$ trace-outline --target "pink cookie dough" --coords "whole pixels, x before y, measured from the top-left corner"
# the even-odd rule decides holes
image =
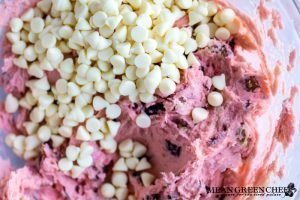
[[[166,98],[158,96],[157,101],[151,104],[133,103],[126,99],[122,99],[119,104],[122,108],[121,127],[116,138],[118,142],[128,138],[141,142],[148,148],[147,157],[154,167],[149,171],[157,177],[153,185],[144,188],[141,183],[140,174],[129,172],[129,191],[135,195],[138,200],[199,200],[206,199],[210,200],[222,198],[214,194],[207,194],[206,188],[212,186],[236,186],[245,184],[243,177],[248,171],[241,172],[237,169],[246,169],[256,153],[256,141],[259,136],[256,121],[257,117],[265,113],[269,106],[272,93],[271,88],[271,77],[266,65],[266,56],[262,50],[262,37],[255,25],[248,17],[236,10],[239,16],[242,27],[239,33],[228,42],[213,40],[206,48],[197,50],[195,54],[200,62],[200,66],[192,66],[183,72],[181,83],[177,86],[176,93]],[[112,165],[118,158],[117,154],[107,154],[97,145],[91,142],[96,149],[93,155],[94,165],[85,170],[83,174],[77,179],[73,179],[59,170],[57,164],[59,159],[63,156],[66,146],[70,144],[78,144],[73,135],[71,139],[58,148],[53,148],[51,141],[42,145],[40,157],[33,161],[27,162],[24,167],[15,170],[4,160],[0,162],[0,190],[1,200],[35,199],[42,200],[90,200],[103,199],[99,189],[104,181],[110,178]],[[0,58],[5,60],[1,68],[0,83],[5,92],[12,93],[18,97],[22,96],[26,90],[25,83],[28,78],[26,71],[15,67],[12,63],[13,56],[10,51],[10,45],[2,38],[1,44]],[[22,13],[28,8],[34,5],[35,1],[18,0],[12,1],[5,0],[0,5],[0,28],[6,28],[9,19]],[[22,124],[28,117],[28,112],[24,108],[17,117],[6,113],[1,102],[0,107],[0,128],[6,132],[13,132],[24,135]],[[226,77],[226,87],[222,92],[224,99],[223,106],[214,108],[208,105],[206,98],[208,93],[215,90],[210,78],[223,73]],[[280,129],[287,129],[292,132],[292,127],[284,124],[284,120],[293,120],[294,115],[290,107],[292,101],[286,101],[278,128],[277,138],[285,145],[289,143],[291,139],[280,135]],[[207,120],[194,125],[190,112],[195,107],[203,107],[209,110],[209,116]],[[152,123],[149,129],[140,129],[135,122],[135,117],[144,111],[151,117]],[[47,75],[53,84],[59,75],[54,72]],[[177,26],[186,26],[188,19],[184,18],[176,23]],[[229,6],[225,1],[218,1],[220,5]],[[95,113],[99,117],[104,113]],[[261,12],[262,17],[267,13]]]

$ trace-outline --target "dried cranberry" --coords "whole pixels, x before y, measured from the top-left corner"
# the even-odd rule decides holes
[[[108,173],[112,167],[113,163],[113,161],[110,162],[110,163],[104,166],[102,170],[103,170],[104,173]]]
[[[227,57],[230,53],[224,44],[220,45],[221,46],[217,45],[213,45],[207,48],[209,49],[211,53],[217,54],[224,57]]]
[[[242,144],[244,144],[246,140],[247,136],[246,131],[244,128],[245,127],[240,127],[237,131],[236,136],[237,140]]]
[[[132,173],[132,176],[135,177],[140,177],[141,173],[142,172],[138,172],[136,171]]]
[[[247,107],[248,109],[251,104],[251,101],[249,100],[247,100],[245,105],[246,109]]]
[[[222,130],[225,131],[229,130],[228,129],[227,125],[225,124],[222,125]]]
[[[246,89],[248,92],[252,92],[256,90],[258,88],[260,88],[259,82],[257,80],[255,76],[251,76],[245,80],[245,85]]]
[[[163,103],[157,103],[153,105],[148,107],[145,109],[145,113],[150,116],[150,115],[154,115],[159,114],[165,112],[165,108]]]
[[[215,145],[218,143],[218,136],[212,136],[212,138],[211,136],[207,142],[207,144],[208,146]]]
[[[151,195],[147,195],[145,199],[146,200],[160,200],[160,194],[153,194]]]
[[[176,124],[178,128],[185,128],[189,127],[188,121],[187,123],[184,119],[183,119],[175,117],[176,118],[171,119],[172,122]]]
[[[228,43],[232,50],[234,49],[236,43],[234,39],[233,39],[228,42],[230,43]]]
[[[173,195],[169,195],[171,194],[167,195],[167,199],[170,200],[179,200],[180,198],[179,199],[178,194],[174,193]]]
[[[169,140],[166,140],[166,147],[169,152],[174,156],[179,157],[181,153],[181,147],[176,145],[176,144],[171,143]]]
[[[224,194],[222,194],[218,196],[218,200],[224,200],[226,197],[226,195]]]

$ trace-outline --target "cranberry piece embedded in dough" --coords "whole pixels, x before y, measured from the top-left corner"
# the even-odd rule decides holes
[[[154,115],[159,114],[163,112],[165,112],[165,108],[163,103],[157,103],[153,105],[148,107],[145,109],[145,113],[150,116],[150,115]]]
[[[261,88],[260,87],[259,83],[255,76],[251,76],[245,80],[245,83],[246,89],[248,92],[252,92],[256,90],[257,88]]]
[[[181,153],[181,147],[176,145],[176,144],[171,143],[169,140],[166,140],[166,147],[169,152],[174,156],[179,157]]]

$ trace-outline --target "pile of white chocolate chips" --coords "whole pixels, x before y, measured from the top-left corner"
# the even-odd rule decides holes
[[[199,65],[199,61],[193,53],[198,49],[206,47],[212,38],[227,41],[231,36],[239,31],[240,25],[233,10],[228,8],[220,8],[212,2],[193,0],[43,0],[38,2],[36,7],[28,10],[19,18],[13,18],[10,23],[11,32],[6,33],[7,39],[12,43],[12,51],[15,55],[14,66],[27,70],[31,78],[26,84],[28,91],[20,100],[8,93],[5,103],[5,110],[9,113],[14,113],[18,111],[19,106],[30,110],[29,120],[22,125],[27,129],[24,135],[9,134],[6,138],[6,142],[14,151],[17,155],[26,159],[32,159],[38,156],[40,145],[51,140],[54,147],[58,147],[75,133],[77,141],[83,141],[80,147],[70,145],[66,149],[66,156],[58,162],[59,169],[75,178],[79,177],[86,167],[93,165],[92,153],[94,148],[89,142],[99,142],[100,147],[108,153],[115,153],[118,145],[114,139],[120,126],[118,120],[122,111],[118,103],[122,96],[126,97],[132,102],[150,103],[156,101],[156,94],[167,97],[176,91],[176,85],[180,83],[180,73],[190,66]],[[127,191],[117,193],[117,187],[124,188],[127,182],[126,174],[116,167],[115,173],[112,178],[112,184],[104,184],[101,191],[104,196],[109,198],[116,195],[119,200]],[[126,164],[124,158],[118,161],[126,167],[136,170],[136,165],[150,165],[146,159],[139,160],[135,157],[128,157],[130,164]],[[213,91],[208,95],[207,100],[211,106],[222,106],[223,100],[221,92]],[[194,108],[191,114],[196,124],[208,117],[208,111],[203,108]],[[141,128],[147,128],[151,126],[151,118],[142,112],[136,119],[136,124]],[[212,83],[217,90],[223,90],[225,86],[225,75],[212,77]],[[45,73],[56,71],[60,74],[55,84],[50,84]],[[145,172],[142,178],[145,186],[149,185],[154,179],[153,175]],[[175,23],[186,18],[189,27],[175,27]],[[98,118],[95,113],[104,110],[105,117]],[[129,150],[134,150],[133,141],[127,142],[130,146]],[[143,145],[135,142],[141,148],[147,150]],[[120,150],[126,146],[122,143]],[[115,181],[120,178],[124,182]]]

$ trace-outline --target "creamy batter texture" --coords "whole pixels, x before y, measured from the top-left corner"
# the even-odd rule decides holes
[[[122,99],[119,103],[123,111],[120,120],[121,126],[116,139],[119,142],[129,138],[144,144],[148,150],[146,156],[153,166],[149,171],[157,177],[152,186],[144,187],[141,183],[140,173],[128,172],[130,193],[135,194],[137,199],[154,200],[176,200],[219,199],[223,197],[213,194],[208,194],[206,188],[211,187],[245,185],[245,177],[252,172],[245,170],[255,158],[256,150],[256,143],[259,136],[256,119],[266,112],[271,100],[273,79],[267,67],[265,54],[262,50],[263,40],[260,32],[251,20],[237,10],[242,28],[234,37],[227,42],[212,40],[206,48],[196,50],[195,54],[200,64],[191,66],[184,71],[174,94],[167,97],[157,95],[157,100],[153,103],[148,104],[131,102],[127,99]],[[103,199],[99,190],[100,186],[110,178],[113,163],[119,158],[118,154],[106,154],[96,143],[90,142],[95,148],[93,155],[94,165],[86,169],[79,178],[74,179],[59,170],[57,164],[59,159],[63,156],[66,146],[72,144],[79,144],[74,135],[59,148],[54,148],[51,142],[44,143],[41,148],[41,155],[35,160],[27,162],[25,166],[19,169],[12,170],[7,162],[1,166],[1,170],[5,168],[5,173],[0,173],[0,189],[1,199],[13,200],[24,199],[62,200],[66,199],[83,200]],[[5,92],[12,93],[18,97],[22,96],[26,90],[25,83],[29,77],[25,70],[14,67],[12,61],[13,57],[10,51],[10,46],[3,38],[1,50],[1,57],[4,61],[1,71],[0,83]],[[276,138],[285,146],[289,145],[293,131],[294,114],[292,108],[293,102],[292,98],[284,102],[284,107],[277,127]],[[24,134],[23,122],[28,118],[28,111],[22,108],[17,116],[6,113],[1,103],[0,116],[0,128],[6,132]],[[35,1],[5,1],[0,6],[0,26],[5,27],[9,18],[19,15],[27,8],[31,7]],[[222,74],[226,75],[226,87],[222,92],[225,101],[221,107],[213,107],[208,104],[206,98],[209,93],[215,89],[212,84],[211,77]],[[195,125],[190,113],[194,107],[202,107],[209,110],[209,118]],[[136,116],[144,111],[152,120],[151,128],[140,129],[135,122]],[[175,24],[179,27],[188,27],[188,19],[184,18]],[[48,73],[48,78],[53,84],[57,78],[57,73]],[[265,18],[267,11],[261,10],[260,15]],[[230,6],[224,1],[218,1],[223,6]],[[277,13],[272,13],[275,19],[279,18]],[[276,26],[281,26],[279,22],[274,22]],[[296,95],[296,87],[291,94]],[[294,58],[294,52],[291,57],[292,62]],[[102,116],[101,112],[96,116]]]

